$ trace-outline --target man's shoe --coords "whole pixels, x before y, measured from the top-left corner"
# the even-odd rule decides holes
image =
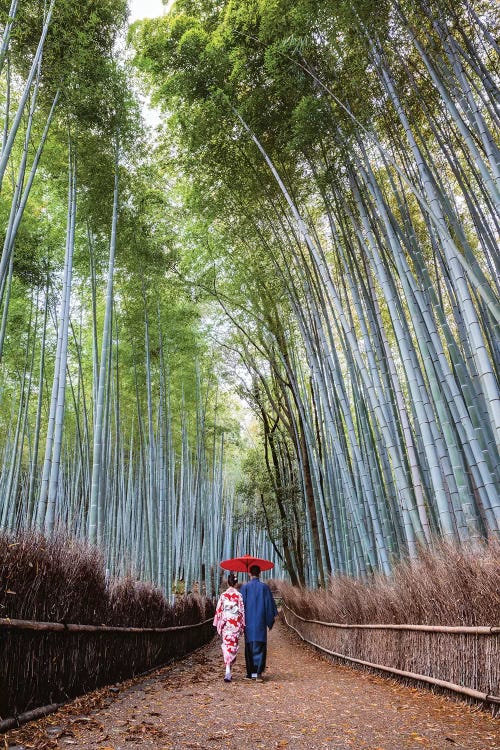
[[[224,678],[224,682],[231,682],[231,676],[229,675],[225,675]]]
[[[262,675],[260,675],[260,674],[255,677],[257,678],[254,678],[256,682],[262,682],[264,681]]]

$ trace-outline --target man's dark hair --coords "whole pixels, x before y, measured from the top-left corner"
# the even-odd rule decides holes
[[[253,576],[259,576],[261,571],[259,566],[257,565],[251,565],[249,569],[250,574]]]

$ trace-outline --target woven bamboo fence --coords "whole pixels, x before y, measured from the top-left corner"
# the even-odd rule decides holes
[[[165,664],[207,643],[213,636],[212,617],[198,623],[161,628],[141,628],[68,624],[9,619],[0,619],[0,731],[23,721],[23,717],[39,707],[53,708],[63,702],[107,684],[119,682]]]
[[[307,619],[300,616],[282,602],[284,621],[304,641],[320,650],[334,660],[376,670],[392,676],[422,683],[459,694],[470,699],[484,702],[491,706],[493,713],[500,712],[500,627],[479,627],[383,624],[346,624]]]

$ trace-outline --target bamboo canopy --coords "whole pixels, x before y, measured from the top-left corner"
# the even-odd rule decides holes
[[[153,138],[140,119],[138,101],[118,42],[127,27],[126,0],[103,0],[96,12],[91,2],[31,4],[13,1],[0,18],[1,131],[0,216],[5,230],[0,262],[0,528],[8,532],[32,530],[51,536],[64,531],[103,550],[110,577],[127,572],[161,586],[168,594],[198,590],[216,596],[221,581],[217,562],[253,550],[296,584],[325,585],[330,574],[389,575],[398,558],[415,558],[437,538],[463,543],[497,538],[500,533],[500,323],[498,81],[495,60],[498,50],[483,1],[384,2],[380,8],[363,0],[332,7],[295,0],[270,7],[178,1],[164,18],[146,20],[131,28],[128,42],[135,70],[162,107],[162,125]]]

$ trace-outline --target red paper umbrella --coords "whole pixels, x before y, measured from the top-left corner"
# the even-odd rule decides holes
[[[274,567],[274,563],[268,560],[248,555],[243,556],[221,561],[220,565],[223,569],[236,572],[242,572],[249,573],[249,568],[253,565],[258,565],[261,571],[271,569]]]

